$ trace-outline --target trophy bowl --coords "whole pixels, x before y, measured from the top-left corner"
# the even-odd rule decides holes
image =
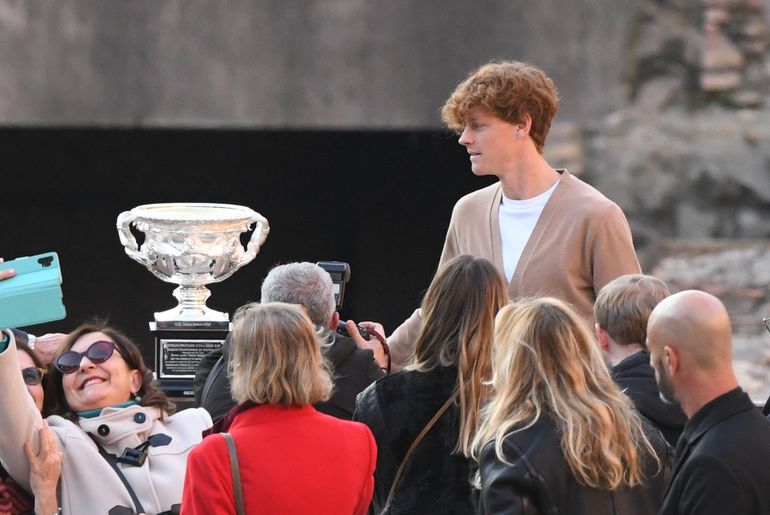
[[[164,281],[180,285],[172,293],[178,301],[178,306],[166,311],[155,313],[155,321],[228,321],[228,314],[210,309],[205,305],[210,292],[205,285],[225,280],[241,267],[254,259],[269,232],[269,222],[258,213],[245,206],[210,203],[161,203],[141,205],[121,213],[117,218],[117,227],[120,240],[127,255],[144,266],[154,275]],[[245,250],[241,243],[240,234],[251,229],[252,224],[256,224]],[[131,225],[145,235],[144,242],[139,246],[131,230]]]

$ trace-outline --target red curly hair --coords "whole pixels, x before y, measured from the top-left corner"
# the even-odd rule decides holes
[[[545,140],[559,105],[558,91],[552,80],[540,69],[527,63],[515,61],[498,61],[488,63],[475,70],[462,82],[458,85],[441,110],[442,121],[450,128],[459,132],[463,130],[470,112],[477,107],[483,107],[501,119],[514,124],[521,123],[527,114],[531,119],[530,135],[538,151],[542,154]]]

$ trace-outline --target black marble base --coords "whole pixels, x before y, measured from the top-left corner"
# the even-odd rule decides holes
[[[194,396],[193,382],[198,365],[202,357],[206,354],[221,347],[230,329],[230,322],[184,322],[150,322],[150,329],[153,334],[155,343],[154,354],[154,371],[160,387],[168,396],[182,399],[186,398],[190,399]]]

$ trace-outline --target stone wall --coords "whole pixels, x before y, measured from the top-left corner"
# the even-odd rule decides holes
[[[573,169],[621,205],[633,226],[636,242],[642,251],[660,239],[762,239],[770,236],[770,171],[770,40],[763,5],[753,0],[669,0],[644,3],[627,50],[630,60],[624,85],[629,94],[626,104],[601,119],[587,122],[557,122],[546,146],[546,155],[553,164]]]
[[[770,85],[770,60],[766,4],[750,0],[661,0],[644,2],[635,20],[627,51],[625,86],[628,95],[626,104],[600,120],[586,123],[560,123],[546,147],[551,162],[581,171],[583,177],[621,205],[630,221],[643,270],[666,281],[672,291],[694,288],[709,291],[723,300],[730,314],[735,335],[734,355],[741,382],[756,400],[764,402],[770,393],[770,338],[761,320],[770,314]]]
[[[213,2],[205,0],[101,0],[97,3],[83,0],[0,0],[0,124],[28,126],[43,125],[300,128],[440,128],[438,110],[452,89],[473,68],[491,59],[531,60],[552,75],[561,89],[563,120],[598,118],[623,104],[623,50],[638,1],[592,0],[494,0],[479,4],[455,0],[397,0],[377,3],[358,0],[229,0]]]

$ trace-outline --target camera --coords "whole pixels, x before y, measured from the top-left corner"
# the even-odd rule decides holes
[[[339,334],[343,336],[349,337],[350,335],[347,329],[345,321],[339,321],[336,331]],[[364,339],[369,340],[370,334],[368,330],[364,327],[360,325],[357,325],[358,331],[359,333]]]
[[[327,272],[331,276],[334,288],[334,293],[336,306],[336,310],[340,311],[344,299],[345,287],[346,283],[350,280],[351,272],[349,263],[338,261],[319,261],[316,264]],[[340,321],[337,326],[336,331],[340,335],[348,337],[350,336],[344,321]],[[358,332],[363,338],[369,340],[370,334],[365,327],[358,325]]]
[[[350,266],[347,262],[335,261],[319,261],[316,264],[327,272],[331,277],[333,282],[336,307],[336,311],[340,311],[343,303],[346,283],[350,280],[351,272]]]

